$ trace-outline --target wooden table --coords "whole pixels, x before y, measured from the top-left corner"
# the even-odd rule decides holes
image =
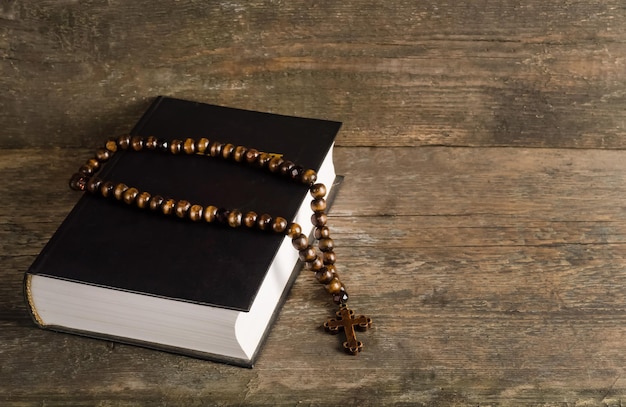
[[[0,7],[0,122],[0,197],[0,406],[340,405],[347,406],[412,405],[623,405],[626,395],[626,204],[626,9],[621,1],[509,1],[439,2],[429,1],[259,2],[44,2],[15,0]],[[329,217],[345,282],[352,294],[351,306],[373,317],[376,327],[360,335],[367,348],[357,358],[342,354],[338,338],[326,335],[319,326],[333,309],[311,274],[301,273],[253,369],[240,368],[134,347],[40,330],[31,323],[22,296],[22,275],[78,198],[67,186],[67,178],[106,136],[128,131],[154,96],[160,94],[243,108],[344,121],[335,156],[337,171],[347,177]]]

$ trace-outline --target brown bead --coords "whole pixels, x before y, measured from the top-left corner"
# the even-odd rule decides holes
[[[78,173],[81,175],[89,177],[95,173],[95,172],[94,168],[86,164],[79,168]]]
[[[337,277],[333,277],[330,282],[328,282],[325,286],[326,290],[331,294],[336,294],[340,292],[343,286],[341,282]]]
[[[244,160],[245,160],[245,154],[247,150],[247,148],[243,146],[236,146],[232,154],[233,161],[240,162]]]
[[[309,246],[309,241],[306,235],[302,234],[300,234],[300,235],[292,239],[292,243],[293,247],[297,250],[302,250]]]
[[[144,143],[143,139],[141,137],[137,136],[134,136],[131,138],[130,145],[134,151],[140,151],[143,149]]]
[[[124,136],[120,136],[117,141],[117,146],[123,150],[127,150],[130,145],[131,136],[129,135],[122,135]]]
[[[99,160],[96,158],[92,158],[88,160],[87,159],[86,165],[91,167],[95,170],[93,171],[97,171],[100,167],[101,166]]]
[[[271,230],[273,221],[271,215],[267,214],[263,214],[258,217],[257,222],[257,226],[260,230],[265,231]]]
[[[75,190],[84,191],[86,188],[87,183],[89,180],[89,178],[83,174],[77,173],[71,177],[69,184],[71,188]]]
[[[210,142],[209,139],[205,138],[200,138],[196,143],[196,152],[200,154],[205,154]]]
[[[257,213],[253,211],[249,211],[244,215],[243,220],[243,224],[247,227],[251,228],[255,226],[256,226],[257,219],[258,217]]]
[[[218,209],[216,206],[210,205],[204,208],[204,220],[209,223],[215,222],[216,218],[216,214]]]
[[[162,196],[158,195],[155,195],[155,196],[151,198],[149,204],[149,208],[154,211],[160,210],[161,206],[165,200]]]
[[[275,233],[281,233],[285,231],[288,223],[286,219],[282,217],[276,217],[272,225],[272,228]]]
[[[313,185],[312,185],[309,190],[312,197],[316,199],[319,199],[324,198],[327,192],[326,186],[324,184],[318,183]]]
[[[228,217],[230,213],[230,211],[226,208],[218,208],[216,212],[216,213],[215,217],[218,222],[224,224],[228,224]]]
[[[114,196],[117,200],[121,200],[123,199],[123,195],[124,193],[129,187],[123,183],[118,183],[115,187],[113,192]]]
[[[102,183],[102,180],[96,177],[91,177],[93,178],[90,178],[86,185],[86,190],[91,193],[95,193],[98,192]]]
[[[169,151],[173,154],[178,154],[182,152],[183,150],[183,141],[181,140],[175,139],[171,141]]]
[[[228,225],[231,227],[240,227],[242,223],[242,216],[243,216],[241,211],[234,209],[236,210],[231,210],[229,214],[228,215]]]
[[[261,152],[257,158],[257,160],[256,164],[260,167],[266,167],[270,161],[272,157],[272,155],[266,152]]]
[[[235,147],[233,144],[227,143],[229,144],[225,144],[222,149],[222,157],[225,159],[230,159],[234,151]]]
[[[144,209],[148,207],[150,202],[151,194],[145,191],[141,192],[141,194],[140,192],[135,201],[136,204],[138,208]]]
[[[307,169],[302,173],[301,180],[304,184],[309,185],[311,185],[315,183],[317,179],[317,172],[311,169]]]
[[[327,215],[324,213],[314,213],[311,217],[311,222],[314,226],[319,227],[321,227],[325,225],[327,221]]]
[[[333,251],[334,247],[334,244],[333,239],[329,238],[323,238],[319,240],[318,246],[321,252],[328,252]]]
[[[277,156],[272,156],[272,157],[268,163],[267,166],[270,172],[276,173],[280,171],[280,166],[284,161],[284,159],[280,156],[275,155]]]
[[[313,261],[316,257],[317,256],[315,250],[312,246],[308,245],[306,248],[299,251],[299,256],[300,260],[305,262],[309,262]]]
[[[139,193],[139,192],[137,188],[132,187],[123,192],[123,201],[127,204],[133,204]]]
[[[113,195],[113,192],[115,188],[115,184],[113,182],[109,181],[105,181],[100,187],[100,192],[103,197],[107,198]]]
[[[300,180],[304,171],[304,168],[300,166],[296,165],[297,166],[292,167],[288,173],[287,175],[292,179],[295,180]]]
[[[330,252],[324,252],[322,253],[323,261],[325,265],[331,265],[335,263],[336,261],[336,254],[332,251],[328,251]]]
[[[191,203],[185,200],[178,200],[180,201],[176,202],[175,209],[175,213],[177,217],[182,218],[186,217],[187,213],[191,207]]]
[[[314,237],[319,240],[319,239],[328,238],[330,235],[330,231],[328,227],[326,226],[321,226],[323,227],[319,227],[315,228],[314,233]]]
[[[306,263],[307,270],[308,269],[312,271],[317,271],[321,269],[324,266],[323,261],[321,257],[316,255],[315,259]]]
[[[176,204],[176,200],[171,198],[167,198],[169,199],[165,199],[161,206],[161,210],[164,215],[171,215],[175,210]]]
[[[322,284],[327,284],[335,277],[335,273],[332,272],[332,271],[325,267],[324,267],[320,269],[315,273],[315,275],[317,280]]]
[[[118,147],[116,139],[109,139],[105,144],[105,149],[111,152],[111,153],[115,153],[116,152]]]
[[[97,149],[95,154],[98,161],[103,162],[107,161],[111,158],[112,154],[113,153],[105,148],[100,148],[98,149]]]
[[[290,223],[287,228],[286,232],[287,236],[288,236],[293,239],[294,238],[298,236],[302,233],[302,229],[300,225],[296,223]]]
[[[183,151],[187,154],[194,154],[196,150],[195,140],[191,139],[192,138],[188,138],[184,141],[183,146]]]
[[[158,145],[158,141],[156,137],[152,136],[148,136],[150,137],[147,137],[144,144],[145,148],[152,150],[156,149]]]
[[[293,167],[295,167],[295,163],[294,163],[291,161],[286,160],[280,165],[279,170],[280,174],[286,176],[288,175]]]
[[[212,157],[216,157],[220,156],[224,145],[223,143],[215,142],[213,142],[210,147],[210,154]]]
[[[256,162],[257,158],[258,157],[260,153],[258,150],[254,149],[248,149],[245,154],[245,159],[247,163],[251,164],[255,162]]]
[[[345,290],[345,287],[342,286],[342,287],[338,293],[334,293],[332,296],[333,300],[334,303],[338,305],[347,303],[349,298],[348,294]]]
[[[318,198],[311,201],[310,208],[315,212],[321,212],[325,211],[327,206],[326,201],[326,200],[322,198]]]
[[[188,215],[190,220],[194,221],[198,221],[202,219],[203,217],[203,209],[204,209],[201,205],[195,204],[189,208]]]

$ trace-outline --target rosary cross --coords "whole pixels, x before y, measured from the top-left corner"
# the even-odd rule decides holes
[[[324,323],[325,330],[333,334],[337,334],[341,328],[345,332],[346,340],[343,344],[344,350],[348,353],[355,355],[363,349],[363,342],[357,340],[355,330],[355,326],[358,330],[363,331],[371,327],[372,323],[372,319],[361,315],[354,317],[354,311],[343,305],[336,313],[337,319],[333,318]]]

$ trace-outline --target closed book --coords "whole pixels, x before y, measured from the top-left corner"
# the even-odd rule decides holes
[[[85,192],[25,274],[25,295],[34,321],[43,328],[139,345],[249,367],[253,365],[268,331],[301,267],[296,250],[287,236],[250,228],[184,220]],[[307,186],[256,166],[197,154],[174,155],[152,151],[135,152],[131,150],[117,152],[97,175],[104,180],[121,182],[147,192],[199,204],[283,217],[301,225],[305,234],[311,234],[309,195]],[[334,192],[337,182],[332,157],[334,141],[341,124],[334,121],[287,116],[218,106],[159,96],[138,122],[130,134],[163,139],[203,138],[279,154],[301,166],[318,171],[318,181]]]

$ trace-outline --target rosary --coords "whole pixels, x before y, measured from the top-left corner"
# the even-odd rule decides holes
[[[317,173],[282,158],[282,156],[228,143],[211,142],[206,138],[167,141],[150,136],[146,138],[126,135],[115,139],[110,139],[70,179],[70,187],[75,190],[84,191],[168,216],[174,216],[195,222],[216,223],[235,228],[243,227],[285,235],[292,239],[292,245],[299,253],[299,259],[305,263],[307,269],[315,273],[315,277],[332,297],[333,302],[339,306],[336,316],[323,324],[326,331],[335,334],[342,330],[346,337],[343,347],[346,352],[353,355],[359,354],[363,347],[362,341],[357,340],[355,330],[365,330],[373,325],[371,318],[360,315],[355,317],[355,312],[347,307],[348,295],[344,285],[340,280],[335,266],[336,258],[325,211],[327,206],[325,198],[328,189],[321,183],[316,183]],[[95,175],[118,150],[123,150],[139,152],[145,149],[178,155],[190,155],[195,154],[228,160],[257,167],[306,185],[313,199],[310,205],[313,212],[311,219],[318,250],[309,243],[309,239],[302,231],[302,227],[294,222],[289,222],[283,217],[249,211],[245,213],[237,209],[222,208],[212,205],[204,206],[181,199],[164,198],[125,184],[102,180]]]

